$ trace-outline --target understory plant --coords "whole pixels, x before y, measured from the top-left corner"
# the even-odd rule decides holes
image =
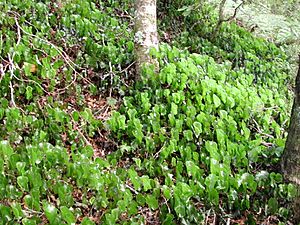
[[[211,21],[199,13],[180,15],[186,10],[176,11],[176,17],[186,24],[177,39],[173,39],[172,45],[161,43],[160,51],[150,53],[160,63],[160,72],[154,72],[151,67],[146,68],[140,80],[133,83],[134,71],[132,16],[133,1],[49,1],[16,0],[0,2],[0,181],[0,224],[21,224],[25,225],[44,224],[60,225],[65,224],[198,224],[214,221],[223,224],[228,222],[258,224],[271,217],[278,223],[287,223],[290,213],[285,204],[295,195],[294,187],[284,182],[277,166],[284,146],[290,106],[288,64],[285,54],[274,45],[254,37],[248,32],[234,24],[224,23],[216,40],[209,39],[209,34],[216,20],[212,14]],[[199,19],[208,20],[202,27],[195,23]],[[172,30],[176,24],[160,23]],[[212,13],[211,9],[202,8],[208,13]]]

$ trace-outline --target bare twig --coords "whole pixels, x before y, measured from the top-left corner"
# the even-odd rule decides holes
[[[80,67],[78,66],[70,60],[68,55],[67,54],[67,53],[62,50],[61,50],[55,45],[49,41],[45,39],[41,38],[38,36],[30,33],[26,31],[20,26],[16,17],[15,18],[15,22],[18,28],[19,29],[24,33],[28,35],[36,38],[46,43],[56,50],[59,53],[74,72],[77,72],[74,67]]]
[[[10,87],[10,91],[11,105],[16,108],[17,107],[15,102],[14,99],[14,90],[12,82],[12,79],[14,76],[15,67],[13,62],[14,54],[14,52],[11,57],[9,53],[8,55],[9,63],[10,79],[9,85]]]
[[[5,74],[3,65],[1,63],[0,66],[0,84]]]
[[[109,73],[111,78],[111,86],[113,83],[113,77],[115,74],[113,72],[112,66],[110,61],[109,63],[109,67],[110,69]]]
[[[14,59],[15,53],[10,54],[12,55],[8,54],[9,65],[10,77],[9,87],[10,85],[10,91],[11,105],[16,108],[17,107],[15,102],[14,99],[14,90],[12,82],[12,80],[14,76],[15,69],[16,69],[13,61]],[[20,43],[21,39],[21,35],[20,30],[18,25],[17,28],[17,41],[16,45],[17,47]]]
[[[47,91],[37,82],[33,80],[27,79],[19,78],[13,74],[13,77],[17,80],[22,82],[33,83],[40,87],[44,92],[50,95],[51,93]],[[16,64],[14,64],[12,60],[11,62],[8,62],[8,63],[4,68],[2,64],[0,64],[0,76],[1,74],[0,83],[2,79],[5,74],[6,67],[10,65],[11,65],[12,62],[15,70],[16,69],[21,70],[21,68]],[[0,56],[0,57],[3,61],[4,59]]]
[[[75,126],[74,125],[74,130],[76,130],[80,135],[83,139],[85,141],[86,145],[92,146],[92,145],[84,135],[81,131],[79,127],[78,128],[77,124],[74,119],[72,115],[70,115],[73,123]]]
[[[228,22],[232,20],[236,17],[237,13],[240,8],[240,6],[241,8],[244,3],[244,1],[243,1],[235,8],[234,13],[233,15],[223,21],[224,22]]]
[[[72,70],[74,73],[74,77],[71,83],[66,86],[66,87],[58,89],[55,90],[58,92],[59,92],[63,91],[67,89],[75,83],[77,79],[77,75],[79,75],[80,74],[76,71],[75,67],[80,68],[79,66],[70,60],[70,58],[65,51],[64,51],[60,49],[55,45],[49,41],[39,37],[26,31],[19,25],[17,17],[15,17],[15,22],[18,30],[32,37],[34,37],[41,41],[42,41],[49,45],[53,48],[60,54],[67,64]],[[90,83],[88,80],[80,75],[81,77]]]
[[[130,190],[136,194],[136,195],[140,193],[134,189],[134,188],[127,184],[125,184],[126,188],[130,189]]]
[[[161,149],[155,153],[153,157],[155,158],[153,159],[156,159],[162,151],[164,149],[164,145],[162,148],[161,146]]]
[[[217,24],[212,35],[212,40],[216,40],[215,39],[220,30],[221,26],[223,22],[228,22],[232,20],[236,17],[238,11],[242,6],[245,2],[246,1],[242,1],[235,9],[233,15],[225,19],[224,11],[226,0],[222,0],[221,4],[220,2],[219,13],[219,19]]]
[[[208,220],[210,215],[211,209],[209,209],[206,216],[205,221],[205,225],[209,224],[208,223]]]
[[[263,132],[260,128],[258,123],[257,123],[255,119],[252,119],[256,126],[255,128],[259,134],[260,134],[266,137],[270,138],[274,138],[275,137],[271,135]]]
[[[213,223],[211,224],[216,225],[217,223],[217,216],[215,212],[214,214],[214,216]]]
[[[226,225],[230,225],[231,223],[230,222],[230,218],[228,218],[226,224]]]
[[[273,143],[265,142],[261,142],[262,145],[266,147],[271,147],[275,145]]]
[[[171,213],[171,210],[168,203],[166,198],[162,195],[163,198],[168,209],[168,212]]]
[[[123,70],[119,71],[118,72],[118,73],[122,73],[126,71],[136,63],[136,61],[133,62],[125,68]]]
[[[44,214],[44,213],[36,211],[32,209],[28,208],[27,208],[25,205],[23,210],[22,208],[23,213],[24,211],[26,215],[27,213],[28,216],[34,214],[39,215],[40,216]]]
[[[21,35],[20,26],[17,25],[17,35],[18,37],[16,45],[17,46],[20,44],[21,40]],[[16,21],[16,16],[15,19]]]

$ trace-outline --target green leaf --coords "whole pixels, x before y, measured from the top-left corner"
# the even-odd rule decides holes
[[[74,121],[78,122],[79,121],[79,117],[80,115],[78,111],[74,111],[72,114]]]
[[[179,218],[184,218],[186,214],[185,204],[180,200],[180,198],[175,196],[175,204],[174,209]]]
[[[174,215],[169,213],[164,217],[163,223],[162,221],[162,225],[167,225],[174,224],[173,219],[174,219]]]
[[[112,225],[116,224],[116,222],[119,216],[119,210],[120,209],[116,208],[112,210],[110,214],[107,214],[105,215],[107,223],[110,225]]]
[[[221,101],[219,97],[217,95],[213,94],[213,102],[216,108],[217,108],[221,105]]]
[[[0,216],[1,220],[0,222],[2,222],[4,224],[8,224],[10,223],[5,223],[11,221],[13,218],[11,212],[10,207],[0,204]]]
[[[18,171],[20,174],[24,174],[25,170],[24,171],[26,164],[27,163],[21,162],[17,162],[16,165],[16,167]]]
[[[233,108],[235,106],[235,102],[234,98],[233,98],[229,96],[227,96],[226,105],[230,107],[231,108]]]
[[[24,218],[23,220],[22,218],[22,225],[36,225],[37,224],[35,220],[33,219]]]
[[[141,186],[138,174],[137,173],[134,169],[129,169],[128,172],[130,179],[136,190],[140,190]]]
[[[202,174],[201,175],[200,168],[192,161],[186,161],[186,167],[188,175],[193,177],[196,178],[200,178]]]
[[[295,185],[290,183],[288,185],[288,190],[287,188],[288,192],[287,195],[288,193],[288,198],[292,199],[296,197],[297,195],[297,189]]]
[[[273,214],[277,212],[278,208],[278,201],[274,198],[270,198],[268,201],[268,206],[269,212]]]
[[[148,191],[148,190],[152,189],[151,182],[149,181],[151,181],[147,175],[143,175],[141,178],[142,184],[143,182],[144,190],[144,191]]]
[[[184,137],[188,140],[186,141],[192,141],[193,139],[193,132],[190,130],[186,130],[182,133],[184,133]]]
[[[172,195],[171,191],[169,187],[165,185],[164,184],[162,188],[163,190],[163,194],[167,200],[171,199]]]
[[[209,201],[213,203],[215,206],[219,205],[219,195],[218,191],[214,188],[213,188],[209,190],[208,191],[208,195]]]
[[[13,153],[14,152],[12,148],[7,140],[2,140],[0,143],[0,154],[3,154],[5,159],[8,159]]]
[[[107,101],[108,105],[111,106],[115,106],[117,104],[117,100],[115,98],[109,97],[108,96]]]
[[[174,103],[172,101],[171,106],[171,112],[173,115],[177,115],[178,111],[178,106]]]
[[[120,115],[120,117],[118,119],[118,123],[119,129],[124,130],[126,129],[126,117],[124,115]]]
[[[193,123],[193,130],[197,138],[199,137],[199,136],[202,132],[202,124],[201,123],[196,121],[196,122]]]
[[[221,146],[225,146],[226,136],[225,132],[221,129],[216,129],[217,140],[220,147]]]
[[[157,209],[159,205],[158,206],[158,201],[156,197],[152,195],[147,195],[146,198],[146,202],[152,210],[156,210]]]
[[[44,201],[43,204],[43,208],[46,216],[50,223],[56,224],[57,212],[58,212],[57,208],[53,205],[48,203],[49,202]]]
[[[21,188],[22,189],[26,191],[30,190],[28,188],[28,181],[29,181],[27,176],[20,176],[18,177],[17,178],[17,182],[18,184]]]
[[[14,203],[11,204],[11,206],[14,216],[18,219],[22,218],[24,215],[24,214],[22,210],[21,204],[19,203],[14,202]]]
[[[31,99],[33,95],[32,94],[33,88],[31,86],[27,86],[26,89],[26,99],[29,100]]]
[[[95,223],[88,218],[86,217],[82,220],[81,225],[95,225]]]
[[[72,211],[65,206],[61,206],[63,207],[60,207],[61,214],[63,219],[69,224],[75,224],[76,220],[76,219]]]
[[[129,216],[134,215],[138,213],[138,206],[139,206],[136,201],[131,201],[129,206],[128,207],[128,212]]]

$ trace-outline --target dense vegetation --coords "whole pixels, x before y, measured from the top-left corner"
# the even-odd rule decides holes
[[[146,68],[140,80],[134,84],[133,50],[134,46],[132,1],[49,1],[15,0],[0,2],[0,53],[1,57],[0,100],[0,224],[118,224],[197,224],[213,222],[238,224],[287,223],[292,213],[285,205],[295,194],[294,186],[284,183],[278,164],[284,146],[290,111],[291,97],[289,90],[289,65],[285,53],[273,44],[255,37],[249,32],[233,23],[223,23],[217,34],[214,29],[218,21],[217,13],[207,4],[193,11],[189,1],[163,2],[158,6],[162,41],[159,51],[150,52],[160,63],[160,71],[157,75],[152,68]]]

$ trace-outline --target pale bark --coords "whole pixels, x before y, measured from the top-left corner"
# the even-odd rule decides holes
[[[158,69],[158,65],[157,61],[151,58],[149,53],[151,48],[158,50],[158,40],[157,27],[156,4],[156,0],[136,0],[136,4],[135,8],[136,12],[135,21],[135,45],[136,63],[137,75],[140,76],[141,74],[142,68],[146,63],[146,65],[150,64],[154,64],[156,72]]]
[[[282,168],[285,178],[289,181],[295,184],[298,190],[298,196],[294,199],[293,206],[295,223],[296,221],[297,225],[300,221],[300,195],[299,197],[300,191],[300,54],[299,56],[299,66],[298,73],[296,78],[295,95],[292,111],[290,124],[289,131],[284,152],[282,158]]]

